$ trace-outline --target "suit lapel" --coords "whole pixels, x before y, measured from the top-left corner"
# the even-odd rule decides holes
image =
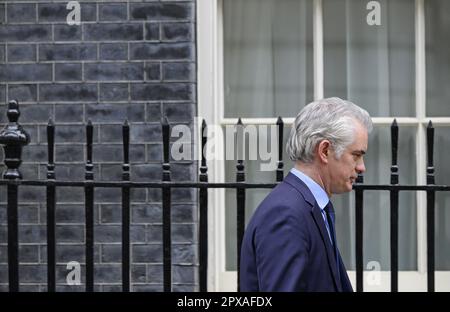
[[[334,253],[334,248],[331,243],[321,212],[320,208],[311,192],[306,185],[298,178],[292,173],[288,173],[288,174],[283,181],[291,185],[295,188],[300,192],[304,198],[312,207],[311,212],[316,225],[319,229],[320,234],[325,247],[329,266],[332,272],[333,279],[335,283],[336,287],[338,291],[342,291],[342,288],[336,265],[336,261]]]
[[[334,248],[331,243],[329,237],[328,232],[325,226],[323,217],[320,211],[320,207],[315,203],[314,207],[312,208],[311,213],[313,217],[321,235],[322,240],[325,246],[328,262],[330,268],[338,291],[342,291],[340,280],[337,269],[336,264],[336,260],[334,252]]]

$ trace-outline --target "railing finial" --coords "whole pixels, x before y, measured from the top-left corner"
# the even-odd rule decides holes
[[[0,142],[3,146],[4,152],[4,162],[7,168],[3,174],[3,178],[13,180],[22,178],[19,168],[22,161],[21,157],[22,153],[22,147],[30,143],[30,138],[28,134],[17,121],[20,115],[18,100],[11,100],[8,105],[7,115],[9,122],[0,133]]]

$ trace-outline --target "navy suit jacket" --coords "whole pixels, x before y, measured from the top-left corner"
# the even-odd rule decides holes
[[[337,269],[335,254],[319,207],[308,187],[298,178],[290,172],[281,183],[275,187],[257,208],[246,229],[242,244],[240,264],[240,291],[284,291],[349,292],[353,291],[340,255],[338,255],[339,261],[339,273]]]

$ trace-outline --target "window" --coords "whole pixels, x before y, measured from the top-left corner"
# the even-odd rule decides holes
[[[338,96],[352,101],[368,110],[374,121],[374,130],[369,137],[369,150],[366,160],[365,184],[389,183],[390,165],[390,124],[395,116],[399,125],[399,152],[400,184],[425,184],[426,148],[425,127],[430,119],[436,127],[435,162],[437,184],[447,184],[450,176],[445,164],[446,152],[438,146],[450,146],[450,111],[447,98],[450,67],[448,58],[450,47],[447,39],[450,33],[450,4],[443,0],[380,0],[381,25],[367,25],[368,1],[354,0],[223,0],[219,1],[199,1],[198,30],[199,50],[199,114],[210,122],[223,126],[236,123],[238,117],[244,117],[244,124],[275,124],[277,116],[283,116],[286,124],[284,145],[295,116],[303,105],[321,97]],[[426,198],[424,192],[401,192],[399,212],[399,290],[426,290]],[[366,191],[364,199],[364,263],[379,261],[382,272],[381,285],[368,285],[365,277],[364,290],[390,290],[389,194],[380,191],[372,192]],[[218,205],[214,220],[218,234],[214,243],[215,287],[219,290],[234,290],[236,281],[235,191],[216,191],[214,202]],[[340,249],[350,275],[354,282],[355,259],[354,248],[354,192],[346,195],[333,197],[337,218],[337,232]],[[450,269],[449,249],[450,235],[449,227],[450,215],[446,208],[450,195],[438,192],[436,196],[436,269],[446,271]],[[211,162],[214,181],[234,181],[236,161]],[[258,160],[246,160],[246,181],[275,181],[274,172],[260,172]],[[268,190],[254,190],[247,193],[247,219],[266,194]],[[448,290],[447,272],[436,272],[436,290]],[[293,166],[285,154],[285,174]],[[201,49],[210,45],[210,50]]]

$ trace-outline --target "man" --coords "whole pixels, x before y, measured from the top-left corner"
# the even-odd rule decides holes
[[[335,98],[328,98],[306,105],[297,116],[292,127],[287,146],[288,156],[296,164],[285,178],[262,202],[256,210],[247,227],[242,243],[240,269],[240,291],[298,291],[349,292],[353,291],[336,243],[334,212],[330,199],[332,195],[351,191],[358,174],[365,171],[363,157],[367,150],[368,134],[372,129],[372,124],[369,114],[363,109],[350,102]]]

